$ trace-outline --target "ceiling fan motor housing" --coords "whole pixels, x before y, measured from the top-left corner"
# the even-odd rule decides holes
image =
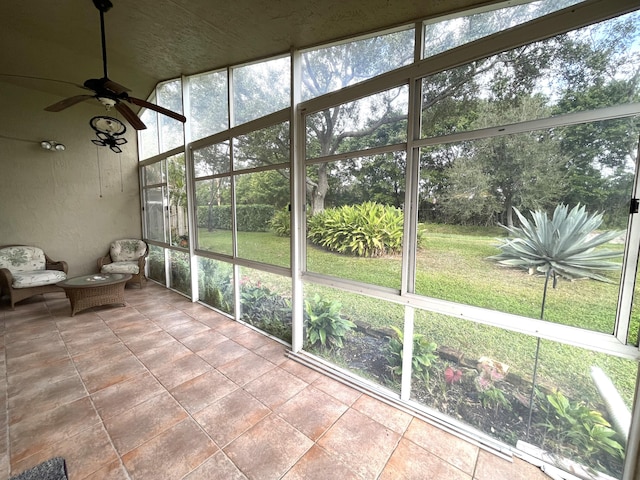
[[[106,12],[113,7],[113,5],[110,0],[93,0],[93,2],[97,9],[102,12]]]

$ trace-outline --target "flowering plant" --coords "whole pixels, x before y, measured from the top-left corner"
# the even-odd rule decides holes
[[[447,366],[444,372],[444,376],[445,382],[449,385],[453,384],[461,380],[462,376],[462,371],[456,368],[455,370],[452,366]]]

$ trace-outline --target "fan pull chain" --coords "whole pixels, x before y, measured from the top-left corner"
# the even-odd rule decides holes
[[[97,146],[96,145],[96,149],[97,163],[98,169],[99,189],[99,197],[102,198],[102,191],[101,172],[100,161],[99,150]]]
[[[124,192],[123,184],[123,180],[122,163],[122,156],[120,155],[118,155],[119,160],[120,164],[120,168],[121,186],[121,192]]]

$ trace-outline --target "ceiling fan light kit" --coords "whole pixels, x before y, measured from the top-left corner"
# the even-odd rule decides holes
[[[113,6],[110,0],[93,0],[93,3],[100,13],[101,38],[103,67],[103,77],[98,79],[89,79],[84,82],[82,88],[91,90],[93,94],[76,95],[62,100],[45,108],[45,111],[58,112],[89,99],[96,98],[108,111],[113,107],[129,122],[134,129],[139,130],[146,129],[146,126],[126,103],[149,109],[157,112],[184,123],[187,120],[185,116],[141,99],[128,96],[129,89],[109,79],[107,71],[107,62],[104,20],[104,14]]]
[[[121,153],[120,145],[125,145],[128,141],[124,138],[117,138],[126,132],[126,126],[116,118],[105,116],[96,116],[91,119],[89,123],[92,128],[96,131],[97,140],[92,140],[92,143],[99,146],[107,146],[115,153]]]

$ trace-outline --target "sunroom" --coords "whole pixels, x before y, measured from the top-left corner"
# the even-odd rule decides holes
[[[640,135],[640,4],[627,1],[542,1],[506,2],[412,21],[312,45],[300,45],[284,53],[170,78],[157,84],[147,101],[187,116],[185,124],[146,108],[139,115],[146,128],[126,135],[125,155],[99,146],[84,149],[90,167],[75,171],[65,152],[41,154],[27,170],[10,159],[35,157],[27,119],[20,118],[18,100],[7,100],[14,118],[3,118],[3,224],[2,243],[46,243],[43,223],[55,220],[65,225],[49,250],[68,260],[76,274],[86,273],[116,232],[144,239],[149,244],[148,281],[174,291],[286,346],[288,358],[507,459],[515,456],[540,467],[553,478],[638,478],[637,453],[640,437],[637,403],[640,315],[634,301],[640,245],[637,169]],[[72,148],[89,137],[43,120],[37,123]],[[93,112],[86,105],[77,113],[55,117],[79,130]],[[48,201],[54,212],[24,219],[25,210]],[[31,89],[31,107],[51,96]],[[24,90],[13,83],[0,84],[8,96]],[[74,221],[74,208],[80,208],[88,225]],[[136,158],[128,157],[137,142]],[[69,181],[54,178],[69,173]]]

